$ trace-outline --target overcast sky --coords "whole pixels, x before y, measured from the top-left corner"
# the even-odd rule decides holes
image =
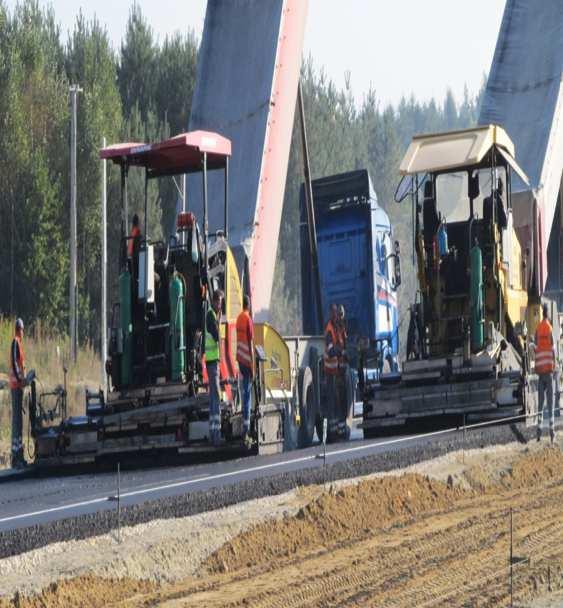
[[[441,100],[450,85],[457,99],[461,99],[465,83],[473,93],[478,90],[484,73],[489,71],[504,7],[505,0],[367,0],[310,0],[305,42],[305,54],[312,54],[316,66],[322,67],[338,86],[343,86],[345,72],[350,70],[352,87],[357,101],[372,86],[383,103],[397,103],[402,96],[414,92],[417,98],[424,100],[435,97]],[[53,6],[64,32],[70,30],[80,7],[88,18],[95,14],[106,25],[114,46],[118,48],[127,21],[130,3],[124,0],[40,0],[40,4]],[[160,40],[168,33],[193,28],[201,36],[207,0],[137,0]],[[17,0],[8,0],[8,6],[13,7]]]

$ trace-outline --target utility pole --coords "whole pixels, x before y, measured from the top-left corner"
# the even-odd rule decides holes
[[[77,85],[71,85],[69,89],[71,105],[70,170],[70,271],[69,300],[70,338],[70,352],[72,361],[76,363],[77,355],[77,219],[76,196],[76,151],[77,129],[77,94],[83,90]]]
[[[307,138],[304,104],[303,99],[301,82],[299,79],[297,97],[300,120],[302,152],[303,156],[304,185],[309,243],[314,299],[316,304],[317,324],[316,331],[322,332],[323,328],[323,313],[321,295],[321,287],[320,274],[318,262],[318,256],[316,228],[314,205]]]
[[[107,358],[107,161],[105,158],[102,162],[102,222],[102,264],[101,313],[101,387],[107,395],[107,375],[105,371],[105,365]],[[106,148],[106,138],[104,136],[101,147]]]

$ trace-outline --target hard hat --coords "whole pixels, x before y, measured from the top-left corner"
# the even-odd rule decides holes
[[[15,327],[17,330],[23,330],[24,328],[24,324],[22,319],[20,318],[19,318],[16,320]]]
[[[341,303],[338,307],[338,313],[341,318],[345,318],[345,309],[343,305]]]

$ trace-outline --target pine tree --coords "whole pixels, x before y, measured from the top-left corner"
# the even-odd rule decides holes
[[[121,46],[120,61],[118,71],[118,81],[124,108],[124,117],[129,118],[134,107],[137,107],[143,121],[147,120],[150,111],[154,111],[157,80],[157,66],[159,50],[155,42],[153,31],[144,16],[138,4],[134,2],[131,8],[124,39]]]

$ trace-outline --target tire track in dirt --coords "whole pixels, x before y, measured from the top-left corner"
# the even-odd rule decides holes
[[[352,606],[374,605],[394,607],[415,605],[440,606],[445,599],[453,606],[458,605],[456,593],[461,596],[459,605],[464,606],[474,587],[474,581],[489,582],[508,568],[508,516],[511,506],[518,511],[518,518],[525,523],[516,530],[521,550],[535,552],[547,542],[559,543],[563,538],[563,523],[559,512],[563,497],[563,488],[556,482],[550,481],[533,485],[533,489],[520,487],[465,501],[444,513],[428,515],[413,524],[405,523],[400,527],[380,533],[377,538],[357,539],[308,556],[297,555],[264,569],[250,569],[244,573],[250,576],[243,594],[234,579],[223,588],[215,588],[209,604],[199,604],[196,595],[182,605],[237,606],[249,605],[265,608],[345,605]]]
[[[338,565],[330,570],[319,566],[330,552],[325,551],[306,558],[283,562],[261,572],[232,573],[226,578],[216,577],[207,585],[195,584],[180,591],[158,594],[158,600],[143,605],[227,606],[232,607],[252,605],[261,608],[272,608],[326,605],[360,606],[365,605],[396,606],[437,606],[446,600],[453,606],[458,604],[451,596],[461,589],[472,590],[466,584],[469,571],[474,581],[482,581],[500,568],[507,572],[507,529],[500,526],[506,523],[507,503],[519,499],[525,505],[524,491],[511,493],[500,501],[492,499],[482,500],[488,506],[478,519],[473,514],[478,507],[470,503],[459,513],[454,512],[456,525],[443,527],[448,517],[442,514],[428,517],[412,526],[419,528],[432,527],[432,534],[408,540],[393,539],[389,542],[375,542],[371,539],[348,543],[336,550]],[[541,498],[527,503],[526,516],[540,510],[541,514],[529,519],[528,526],[533,533],[524,535],[521,529],[522,544],[531,548],[543,545],[549,539],[563,540],[563,524],[559,515],[559,506],[563,497],[563,489],[555,488]],[[432,557],[429,563],[420,561],[424,554]],[[546,520],[545,506],[550,508],[551,519]],[[400,537],[402,529],[395,529],[391,534]],[[546,488],[535,488],[537,492]]]

